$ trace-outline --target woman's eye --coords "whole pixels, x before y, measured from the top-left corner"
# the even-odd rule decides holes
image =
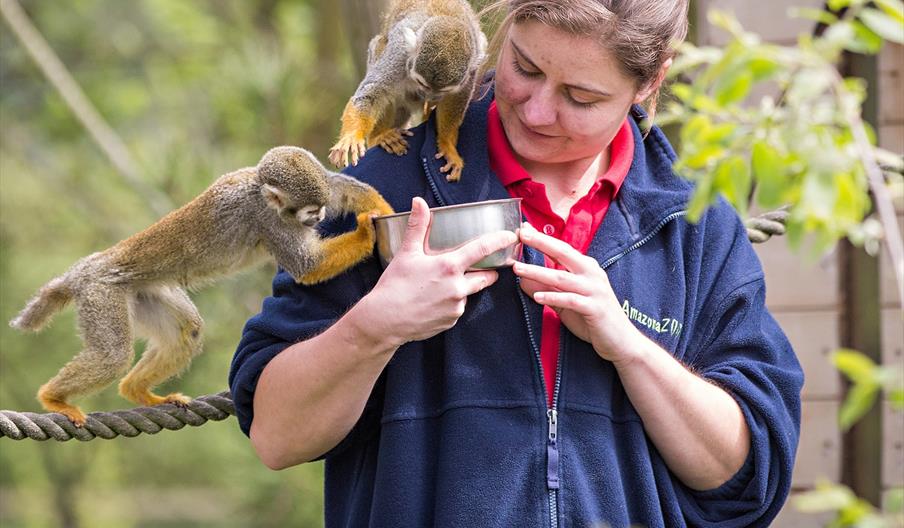
[[[566,94],[566,98],[570,104],[582,108],[592,108],[596,106],[600,102],[596,100],[586,101],[576,97],[569,93]]]
[[[516,59],[513,63],[514,70],[520,75],[530,78],[531,77],[536,77],[542,74],[541,72],[527,70],[521,66]]]

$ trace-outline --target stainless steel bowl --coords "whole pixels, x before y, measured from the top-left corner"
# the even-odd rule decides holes
[[[521,198],[514,198],[430,208],[431,218],[428,236],[429,252],[439,253],[457,248],[481,235],[505,230],[516,232],[520,227],[522,219],[520,206]],[[406,229],[410,212],[374,217],[379,258],[382,265],[386,267],[400,247]],[[520,256],[521,246],[520,242],[490,255],[473,265],[470,269],[490,269],[508,266]]]

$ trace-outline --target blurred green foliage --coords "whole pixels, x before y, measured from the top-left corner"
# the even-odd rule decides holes
[[[324,0],[133,0],[25,1],[20,3],[92,101],[128,146],[143,177],[178,205],[187,202],[222,173],[256,163],[267,149],[278,144],[300,144],[324,159],[338,129],[338,118],[357,81],[335,3]],[[58,444],[0,439],[0,523],[5,527],[77,526],[151,527],[227,526],[322,526],[322,464],[308,464],[287,472],[272,472],[258,462],[234,419],[204,427],[130,439]],[[157,220],[145,198],[128,186],[86,133],[5,24],[0,23],[0,319],[9,321],[38,287],[84,255],[107,247]],[[245,320],[259,310],[261,299],[269,293],[273,266],[224,280],[193,295],[205,322],[205,351],[183,377],[161,388],[197,396],[224,390],[230,361]],[[0,324],[0,408],[40,411],[33,393],[80,349],[71,308],[62,312],[47,331],[26,336]],[[88,412],[131,407],[113,387],[80,402]]]
[[[797,246],[806,235],[812,235],[814,252],[821,255],[843,237],[875,254],[882,229],[875,219],[864,219],[871,208],[865,161],[869,155],[885,168],[889,193],[900,188],[903,163],[899,154],[875,148],[875,134],[859,117],[866,94],[865,82],[858,78],[842,78],[837,68],[843,52],[876,54],[885,40],[904,44],[904,1],[880,0],[873,9],[865,0],[831,0],[831,8],[848,10],[842,16],[814,9],[794,9],[797,14],[828,25],[820,36],[802,35],[795,46],[764,43],[758,35],[745,31],[731,14],[713,10],[708,13],[710,23],[730,34],[730,41],[724,47],[698,46],[684,42],[668,76],[681,79],[670,87],[675,99],[659,117],[660,124],[681,123],[679,156],[674,166],[677,172],[696,182],[696,191],[688,207],[690,220],[694,220],[721,195],[745,217],[751,204],[767,210],[790,204],[787,232],[790,243]],[[865,127],[866,141],[857,142],[861,127]]]

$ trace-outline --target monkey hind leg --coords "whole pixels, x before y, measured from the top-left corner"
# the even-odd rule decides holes
[[[301,278],[301,283],[307,285],[317,284],[335,277],[349,269],[372,254],[375,241],[375,231],[369,213],[365,212],[357,215],[357,230],[324,240],[322,244],[322,259],[316,267]]]
[[[413,136],[413,132],[403,128],[409,117],[410,113],[404,105],[396,105],[394,104],[385,110],[369,137],[368,142],[370,146],[378,145],[388,152],[401,156],[408,152],[408,141],[404,138]]]
[[[400,128],[391,128],[372,135],[369,141],[371,145],[378,145],[388,152],[401,156],[407,153],[408,147],[408,143],[405,137],[413,136],[413,132]]]
[[[120,394],[127,399],[142,405],[155,405],[164,403],[187,404],[191,399],[179,393],[172,393],[162,397],[151,391],[154,387],[179,374],[188,367],[192,359],[202,351],[202,335],[203,320],[184,289],[173,286],[162,286],[141,290],[135,297],[133,305],[133,318],[137,333],[149,341],[141,358],[119,384]]]
[[[62,413],[79,426],[84,424],[86,416],[79,408],[70,403],[72,399],[98,392],[121,376],[129,368],[133,355],[131,329],[128,310],[128,292],[121,288],[104,285],[93,285],[79,294],[76,302],[78,323],[84,347],[80,353],[61,368],[59,372],[39,389],[37,397],[47,411]]]

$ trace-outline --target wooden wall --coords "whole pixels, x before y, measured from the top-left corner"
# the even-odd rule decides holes
[[[841,480],[841,435],[836,421],[842,392],[841,378],[829,362],[829,354],[839,346],[840,305],[839,264],[834,254],[817,262],[807,263],[806,258],[789,250],[784,239],[779,238],[757,246],[767,279],[767,304],[793,344],[805,371],[806,379],[802,394],[803,405],[801,438],[793,479],[793,489],[797,492],[809,489],[820,479]],[[733,12],[745,28],[760,34],[766,41],[793,45],[799,33],[812,31],[812,22],[788,17],[787,12],[790,6],[822,8],[823,0],[698,0],[697,7],[696,35],[699,45],[718,45],[727,42],[726,34],[706,24],[706,12],[711,7]],[[879,138],[883,148],[904,154],[904,47],[887,45],[879,58]],[[895,297],[895,283],[887,256],[883,255],[881,263],[882,351],[884,362],[900,365],[904,362],[904,317]],[[885,488],[904,485],[904,413],[893,412],[885,402],[883,415],[882,472],[881,478]],[[828,517],[799,514],[788,503],[773,526],[803,528],[824,526]]]

